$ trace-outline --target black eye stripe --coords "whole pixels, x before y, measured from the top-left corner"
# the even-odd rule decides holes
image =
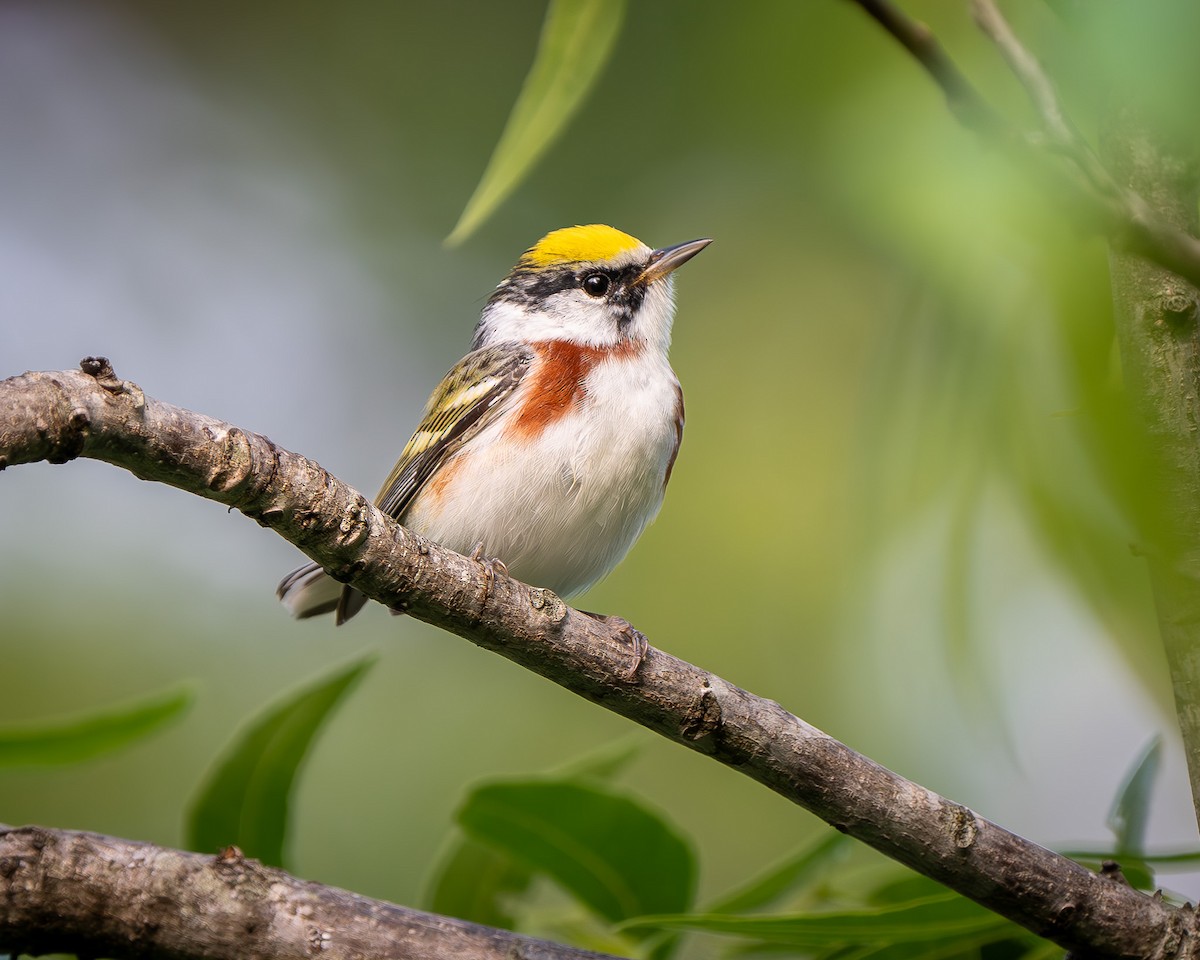
[[[518,268],[498,286],[489,298],[489,302],[506,301],[519,304],[529,309],[540,312],[553,303],[554,295],[574,289],[584,291],[584,284],[589,277],[602,275],[608,278],[609,284],[606,294],[598,295],[619,311],[618,325],[625,326],[640,307],[644,299],[646,286],[634,282],[645,267],[641,264],[634,264],[615,270],[596,267],[573,269],[534,270]]]

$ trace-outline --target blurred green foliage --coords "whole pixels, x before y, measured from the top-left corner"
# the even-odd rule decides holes
[[[246,855],[273,866],[284,866],[290,806],[294,783],[312,743],[331,712],[371,665],[371,660],[363,660],[294,693],[256,719],[204,778],[204,785],[191,806],[187,820],[187,846],[194,851],[212,853],[234,844]]]
[[[480,923],[533,930],[556,939],[628,956],[668,958],[680,947],[679,932],[705,933],[739,938],[738,953],[797,953],[814,957],[977,957],[982,952],[1029,960],[1049,955],[1046,942],[925,878],[886,870],[870,881],[838,878],[850,840],[835,831],[741,884],[704,909],[693,910],[696,864],[692,845],[667,818],[631,795],[616,791],[608,783],[632,762],[635,751],[629,745],[606,748],[577,760],[557,774],[522,780],[496,780],[475,785],[455,816],[465,835],[453,840],[433,879],[430,909]],[[305,686],[249,723],[206,778],[191,814],[188,845],[199,851],[232,844],[270,864],[282,865],[289,827],[288,810],[297,780],[327,716],[371,664],[365,660]],[[186,706],[186,697],[178,696],[55,727],[52,734],[26,734],[19,742],[25,763],[68,763],[101,751],[98,735],[109,750],[151,732]],[[1155,740],[1131,768],[1112,807],[1115,848],[1131,867],[1124,872],[1138,887],[1153,889],[1154,875],[1139,854],[1160,746]],[[575,905],[575,910],[549,909],[534,880],[551,880]],[[783,914],[761,913],[782,903],[803,909]],[[72,751],[63,746],[73,739],[81,744]]]
[[[553,878],[599,915],[614,922],[649,913],[684,911],[690,907],[695,885],[694,853],[661,816],[652,813],[631,798],[618,796],[590,784],[568,781],[517,781],[493,783],[474,788],[456,819],[471,838],[503,849],[511,858]]]
[[[118,707],[111,707],[95,713],[53,721],[0,727],[0,769],[78,764],[120,749],[177,721],[192,703],[195,693],[189,688],[171,692]]]
[[[0,254],[13,321],[0,326],[5,372],[63,365],[99,351],[151,393],[267,433],[369,491],[388,470],[429,391],[465,347],[482,299],[531,241],[565,223],[609,222],[657,245],[711,235],[715,245],[680,276],[673,362],[685,387],[689,424],[663,515],[620,569],[582,602],[629,618],[658,645],[781,703],[879,760],[1046,843],[1113,851],[1104,816],[1127,760],[1155,730],[1170,730],[1169,695],[1135,528],[1154,508],[1113,345],[1104,245],[1072,224],[1054,200],[954,123],[927,77],[853,5],[839,0],[732,5],[666,0],[635,4],[597,30],[591,89],[554,140],[507,199],[454,252],[443,249],[535,63],[546,3],[263,2],[48,4],[20,0],[0,7],[0,120],[23,135],[0,140],[5,179]],[[624,723],[456,640],[376,609],[345,629],[287,622],[270,595],[295,554],[240,518],[95,464],[12,469],[0,475],[0,596],[7,689],[0,724],[100,710],[115,699],[194,677],[202,691],[185,724],[81,768],[4,772],[0,820],[28,820],[180,844],[186,803],[235,727],[366,646],[385,652],[316,743],[299,737],[269,811],[290,807],[294,868],[314,879],[413,903],[469,785],[546,769],[629,733]],[[757,786],[639,732],[640,759],[614,761],[674,833],[699,850],[698,901],[731,912],[729,889],[778,891],[771,908],[796,910],[785,951],[887,957],[889,948],[824,939],[833,920],[873,911],[891,924],[974,909],[895,882],[857,854],[833,886],[803,860],[820,826]],[[1080,20],[1078,3],[1009,5],[1016,29],[1050,67],[1074,118],[1088,133],[1098,126],[1108,83],[1133,76],[1190,132],[1188,61],[1166,55],[1195,33],[1196,6],[1157,0]],[[493,884],[488,893],[434,884],[436,904],[455,902],[494,922],[532,923],[525,898],[541,903],[548,869],[474,837],[444,854],[442,877],[478,872]],[[960,4],[916,0],[903,6],[926,20],[990,101],[1022,124],[1034,123],[1020,90]],[[1147,864],[1154,844],[1196,845],[1177,742],[1165,739],[1159,789],[1134,792]],[[962,932],[1007,943],[1003,955],[1037,955],[1042,946],[998,925]],[[1145,40],[1163,51],[1163,73],[1131,74],[1127,54]],[[799,847],[798,858],[772,872],[762,866]]]
[[[535,59],[488,165],[446,242],[452,246],[463,242],[524,179],[578,109],[611,55],[624,16],[625,0],[550,0]]]

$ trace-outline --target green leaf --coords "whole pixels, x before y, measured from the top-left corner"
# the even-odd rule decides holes
[[[1131,851],[1113,850],[1080,849],[1072,851],[1062,851],[1061,855],[1080,862],[1088,861],[1098,864],[1105,860],[1115,861],[1123,866],[1126,860],[1137,860],[1154,866],[1165,872],[1171,870],[1190,870],[1200,866],[1200,850],[1191,850],[1157,854],[1149,853],[1137,854]]]
[[[180,717],[194,700],[191,688],[179,688],[170,692],[91,714],[45,723],[0,728],[0,768],[61,765],[76,763],[119,749],[157,731]]]
[[[1145,861],[1131,858],[1119,862],[1121,873],[1132,887],[1139,890],[1148,891],[1154,890],[1158,885],[1153,871]]]
[[[1076,589],[1100,622],[1111,631],[1129,668],[1151,693],[1162,686],[1154,658],[1146,655],[1146,616],[1152,608],[1147,579],[1136,576],[1138,559],[1130,551],[1130,525],[1124,522],[1112,503],[1094,503],[1102,495],[1093,491],[1087,498],[1076,483],[1055,484],[1044,475],[1036,475],[1030,470],[1030,475],[1018,477],[1017,491],[1033,519],[1029,529],[1037,535],[1048,557]],[[1093,468],[1090,476],[1101,477],[1103,473]],[[1093,418],[1102,419],[1101,413],[1093,413]],[[1060,476],[1068,471],[1059,467]]]
[[[608,781],[614,778],[627,767],[642,751],[641,743],[631,739],[626,739],[602,746],[549,772],[547,777],[551,779],[572,780],[589,780]]]
[[[228,845],[237,845],[245,854],[270,865],[283,866],[285,840],[291,791],[299,770],[319,729],[344,695],[374,661],[370,656],[315,684],[306,687],[264,712],[244,730],[208,775],[191,808],[187,826],[188,848],[202,852],[214,852]]]
[[[430,912],[505,929],[516,929],[516,920],[510,909],[511,902],[527,890],[532,879],[532,872],[505,854],[469,838],[457,842],[437,870],[432,891],[427,899]]]
[[[898,874],[894,873],[884,878],[880,884],[869,891],[865,901],[872,906],[890,906],[932,898],[945,896],[951,892],[946,886],[932,879],[910,871],[905,871]]]
[[[485,172],[446,242],[449,246],[463,242],[505,200],[562,131],[589,92],[612,53],[624,14],[626,0],[550,0],[535,58]]]
[[[781,916],[740,916],[724,914],[706,914],[640,917],[622,928],[651,927],[731,934],[763,941],[789,944],[795,947],[812,949],[836,945],[913,943],[996,932],[1008,936],[1020,928],[960,895],[949,893],[884,907],[818,912]]]
[[[1162,749],[1161,737],[1156,735],[1147,746],[1119,789],[1106,823],[1114,833],[1117,848],[1139,854],[1144,850],[1145,833],[1154,783],[1160,765]]]
[[[1145,891],[1154,890],[1157,886],[1154,868],[1155,858],[1130,852],[1109,851],[1061,853],[1064,857],[1074,860],[1082,866],[1097,873],[1102,872],[1106,863],[1114,863],[1118,865],[1121,874],[1129,884],[1136,889]]]
[[[849,836],[835,831],[830,831],[815,844],[801,851],[712,904],[706,912],[713,914],[743,913],[764,907],[809,881],[815,873],[841,856],[853,842]]]
[[[975,934],[930,941],[852,947],[827,951],[817,955],[822,960],[983,960],[1028,960],[1032,957],[1042,957],[1044,948],[1051,947],[1051,955],[1058,960],[1063,958],[1062,948],[1022,931],[1014,931],[1012,936],[1004,935],[1005,931]],[[776,951],[792,949],[774,945]]]
[[[473,790],[458,814],[458,822],[470,836],[499,850],[531,870],[545,873],[600,916],[613,922],[646,913],[681,912],[691,905],[695,881],[695,865],[691,849],[665,821],[632,799],[581,783],[540,780],[488,783]]]
[[[996,927],[961,935],[932,940],[918,947],[904,944],[894,947],[873,947],[863,956],[875,960],[911,960],[918,957],[936,958],[948,960],[977,960],[981,947],[989,945],[988,958],[1024,958],[1030,951],[1039,952],[1048,942],[1016,925],[997,917],[1000,922]],[[868,893],[867,902],[873,905],[890,907],[933,899],[958,896],[939,882],[918,874],[906,872],[888,878]],[[1063,949],[1048,944],[1059,952],[1057,956],[1061,957]]]
[[[1060,960],[1064,956],[1062,947],[1052,942],[1039,939],[1023,954],[1021,960]]]
[[[533,872],[496,848],[467,837],[460,837],[455,840],[434,871],[431,891],[426,898],[428,908],[433,912],[505,929],[515,929],[518,922],[513,910],[532,882]],[[615,776],[641,752],[640,744],[626,740],[606,745],[555,770],[547,777],[556,780],[583,781],[593,780],[605,781]]]

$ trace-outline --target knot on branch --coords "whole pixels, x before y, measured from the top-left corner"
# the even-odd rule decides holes
[[[340,548],[356,547],[369,534],[369,522],[371,515],[371,504],[360,494],[345,505],[339,522],[337,543]]]
[[[90,425],[90,415],[86,408],[75,406],[57,431],[58,436],[54,437],[54,430],[48,422],[42,420],[38,421],[39,432],[53,444],[53,448],[46,456],[47,461],[54,464],[63,464],[75,459],[81,455],[85,448]],[[55,381],[56,385],[61,386],[59,382]]]
[[[251,443],[245,432],[236,427],[230,427],[221,438],[209,431],[210,438],[221,443],[221,454],[216,463],[216,469],[208,481],[209,489],[226,495],[239,487],[254,475],[254,467]]]
[[[715,733],[720,727],[722,716],[720,703],[710,683],[706,678],[702,686],[698,697],[689,705],[680,730],[682,737],[689,741],[696,741]]]
[[[265,886],[268,881],[262,875],[262,865],[257,861],[246,858],[242,851],[237,846],[231,845],[224,848],[210,860],[214,875],[230,888],[238,888],[258,881]]]
[[[969,808],[955,803],[947,802],[946,809],[947,831],[957,848],[961,850],[965,850],[973,846],[978,836],[979,830],[975,814]]]
[[[1163,295],[1159,303],[1159,310],[1161,321],[1174,331],[1184,327],[1190,329],[1197,319],[1198,307],[1195,298],[1182,291],[1170,291]]]
[[[529,592],[529,603],[532,608],[541,612],[551,623],[560,624],[568,614],[568,606],[553,592],[543,587],[532,587]]]
[[[89,356],[80,361],[80,370],[95,379],[102,388],[113,393],[118,393],[122,391],[123,387],[122,381],[116,377],[114,369],[108,357]]]
[[[1101,868],[1099,873],[1102,878],[1121,884],[1128,887],[1132,885],[1124,875],[1119,864],[1113,860],[1106,860],[1101,863]]]

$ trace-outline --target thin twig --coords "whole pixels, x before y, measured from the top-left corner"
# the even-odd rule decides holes
[[[1025,88],[1042,118],[1048,132],[1062,143],[1077,144],[1080,138],[1062,110],[1054,86],[1036,58],[1025,48],[992,0],[972,0],[972,11],[977,24],[998,48],[1013,73]]]
[[[977,23],[985,34],[994,43],[1014,75],[1024,88],[1042,121],[1043,129],[1049,141],[1078,168],[1099,198],[1117,206],[1120,222],[1142,222],[1146,211],[1140,208],[1141,198],[1123,191],[1063,109],[1053,83],[1037,59],[1023,44],[992,0],[972,0],[972,12]]]
[[[1160,218],[1139,194],[1120,187],[1076,130],[1060,105],[1049,80],[1031,55],[1024,49],[990,0],[975,0],[975,13],[1033,99],[1045,125],[1047,136],[1028,136],[996,114],[948,57],[928,27],[909,17],[889,0],[851,0],[881,25],[918,62],[941,89],[953,114],[963,123],[1032,168],[1048,185],[1048,193],[1068,203],[1078,221],[1104,234],[1115,249],[1137,255],[1167,269],[1200,288],[1200,239]]]
[[[948,107],[966,126],[989,135],[997,135],[1004,127],[1004,123],[975,89],[948,55],[928,26],[907,16],[889,0],[856,0],[859,6],[899,42],[930,75],[945,95]]]

